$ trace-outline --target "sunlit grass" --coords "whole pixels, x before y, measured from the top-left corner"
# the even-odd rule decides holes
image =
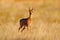
[[[22,1],[21,3],[19,2],[15,2],[15,1],[11,3],[12,4],[8,4],[11,6],[8,7],[4,6],[6,7],[1,6],[2,5],[6,5],[4,4],[0,4],[0,7],[1,5],[0,10],[0,40],[60,40],[60,8],[57,3],[57,7],[54,2],[56,1],[50,0],[50,2],[48,1],[47,0],[44,4],[43,0],[41,4],[38,4],[41,2],[35,2],[34,1],[32,2],[23,1],[25,2]],[[19,20],[23,18],[25,18],[29,16],[28,11],[29,6],[31,6],[31,4],[33,8],[34,8],[32,16],[32,26],[31,24],[32,28],[32,32],[30,32],[30,31],[26,29],[22,32],[19,31],[18,33],[19,24]],[[21,0],[16,0],[16,1],[20,1]],[[58,1],[57,0],[57,2],[58,2]]]

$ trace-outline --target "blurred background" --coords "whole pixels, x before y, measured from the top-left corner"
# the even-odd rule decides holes
[[[60,0],[0,0],[0,40],[60,40]],[[26,29],[22,32],[19,31],[18,33],[19,24],[19,20],[23,18],[25,18],[29,16],[29,13],[28,8],[31,7],[32,7],[34,11],[33,10],[32,19],[32,26],[31,24],[32,29],[31,30],[33,31],[30,31]]]

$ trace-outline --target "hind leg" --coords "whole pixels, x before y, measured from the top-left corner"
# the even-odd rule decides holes
[[[21,32],[25,29],[25,25],[21,31]]]
[[[21,25],[18,30],[19,31],[22,27],[22,25]]]

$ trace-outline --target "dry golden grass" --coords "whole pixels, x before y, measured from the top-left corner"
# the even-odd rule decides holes
[[[60,5],[60,0],[28,0],[30,1],[26,0],[0,0],[0,40],[60,40],[60,6],[59,3]],[[18,32],[19,24],[19,20],[22,18],[28,17],[29,13],[28,15],[28,9],[29,7],[33,7],[34,10],[32,16],[32,26],[31,24],[32,28],[32,31],[26,29],[22,32]]]

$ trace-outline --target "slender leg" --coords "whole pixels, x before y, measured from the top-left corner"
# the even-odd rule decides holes
[[[19,31],[22,27],[22,25],[21,25],[18,30]]]
[[[31,25],[27,26],[27,29],[31,31],[31,26],[29,26]]]
[[[30,32],[31,30],[31,25],[30,27]]]
[[[31,24],[29,24],[29,28],[31,32]]]
[[[21,31],[21,32],[25,29],[25,25],[24,27]]]
[[[27,24],[26,28],[27,26],[27,31],[29,29]]]

